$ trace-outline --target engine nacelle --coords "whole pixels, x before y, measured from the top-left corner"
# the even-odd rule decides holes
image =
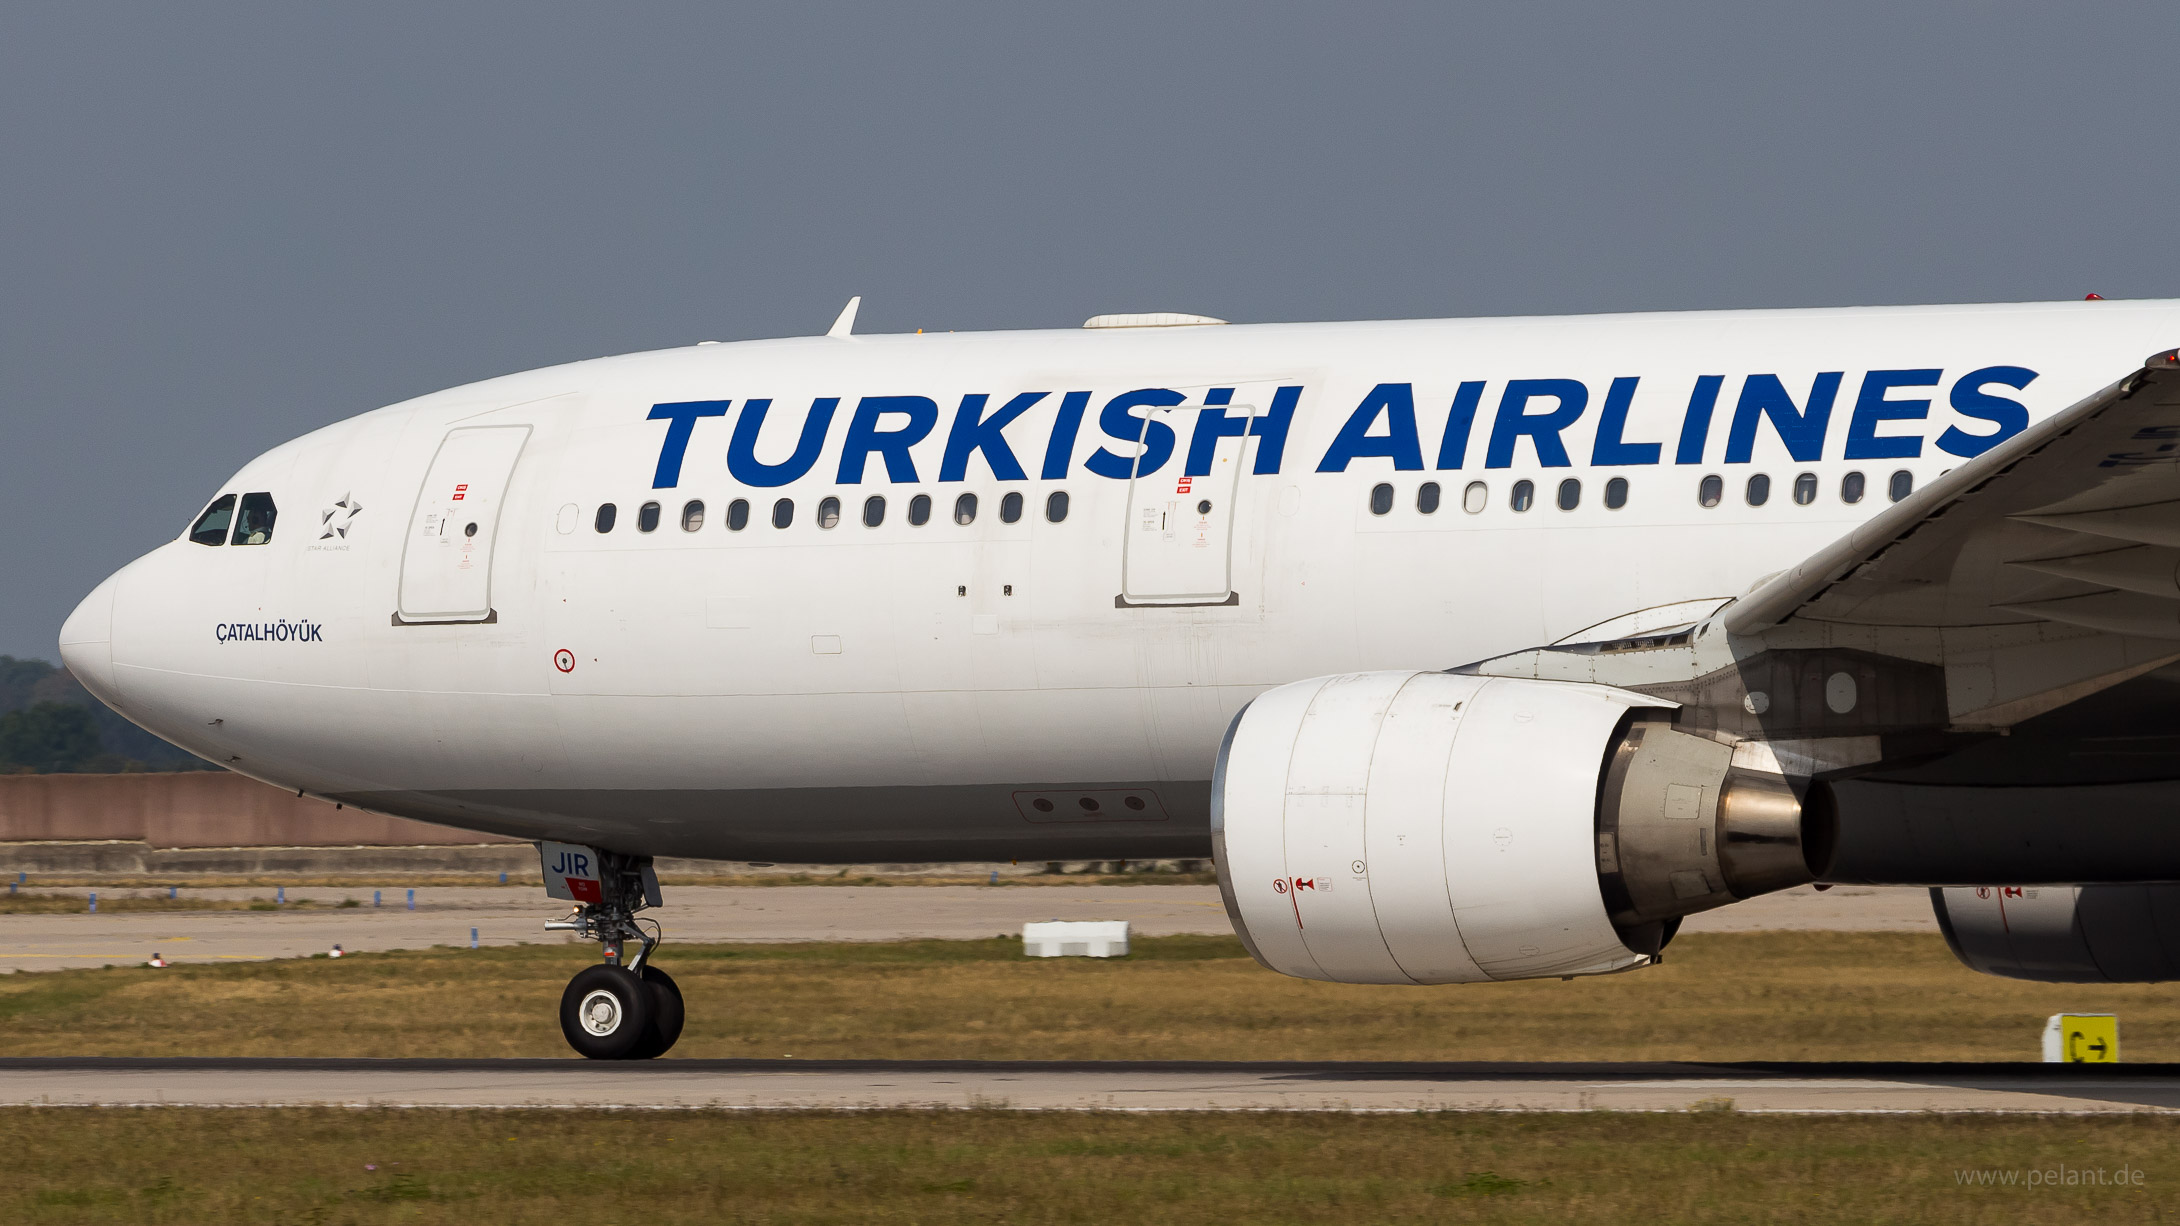
[[[1965,965],[1984,974],[2036,981],[2078,983],[2180,981],[2180,884],[1932,888],[1930,894],[1940,927],[1955,956]]]
[[[1302,977],[1343,982],[1442,983],[1607,973],[1644,964],[1657,954],[1683,915],[1810,880],[1801,849],[1802,805],[1785,779],[1737,770],[1730,747],[1671,729],[1668,712],[1643,695],[1598,685],[1416,672],[1375,672],[1309,680],[1269,690],[1238,715],[1220,751],[1212,790],[1214,847],[1226,909],[1250,952],[1270,969]]]

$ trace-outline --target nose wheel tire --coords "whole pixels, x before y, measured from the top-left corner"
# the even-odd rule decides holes
[[[641,981],[650,994],[650,1021],[643,1038],[631,1052],[629,1059],[649,1059],[662,1055],[673,1047],[682,1032],[685,1016],[683,1000],[677,984],[663,969],[646,964],[641,971]]]
[[[564,990],[560,1008],[560,1019],[565,1039],[580,1054],[591,1059],[624,1059],[636,1056],[641,1045],[655,1035],[653,1002],[658,990],[624,968],[613,965],[593,965],[575,975]],[[674,1029],[678,1038],[679,1024],[678,1009]]]

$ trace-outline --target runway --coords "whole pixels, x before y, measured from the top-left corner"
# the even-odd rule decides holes
[[[156,951],[170,962],[214,962],[296,957],[325,952],[336,942],[352,952],[467,945],[472,927],[483,946],[562,941],[541,925],[566,913],[534,887],[418,887],[412,911],[406,889],[372,887],[288,888],[287,900],[318,905],[277,910],[115,911],[113,901],[133,895],[164,897],[165,890],[101,890],[108,911],[0,915],[0,972],[143,963]],[[656,912],[671,941],[730,942],[984,938],[1019,931],[1022,922],[1054,918],[1128,920],[1138,935],[1225,934],[1231,931],[1216,886],[1001,885],[997,886],[856,886],[670,887]],[[1683,933],[1784,930],[1937,932],[1925,890],[1846,887],[1820,893],[1803,886],[1688,918]],[[272,888],[182,888],[183,898],[272,901]],[[31,890],[85,899],[88,889]]]
[[[1413,1112],[1724,1111],[1805,1114],[1904,1113],[2100,1114],[2180,1111],[2180,1065],[1741,1063],[1289,1063],[679,1060],[621,1064],[563,1060],[110,1059],[0,1059],[0,1106],[113,1106],[497,1108],[684,1110],[917,1110]]]

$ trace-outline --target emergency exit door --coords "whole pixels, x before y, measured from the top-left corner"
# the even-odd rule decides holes
[[[1144,437],[1155,421],[1174,431],[1173,458],[1152,473],[1141,471],[1146,450],[1139,445],[1129,486],[1129,523],[1124,534],[1122,600],[1128,604],[1224,604],[1231,598],[1231,555],[1233,531],[1244,480],[1242,471],[1247,433],[1219,438],[1207,475],[1187,475],[1186,459],[1199,406],[1156,407],[1144,415]],[[1227,418],[1253,418],[1253,408],[1226,405]]]
[[[530,431],[528,426],[464,427],[447,433],[435,455],[417,499],[403,550],[397,617],[403,623],[481,622],[494,619],[490,583],[497,524],[512,472]]]

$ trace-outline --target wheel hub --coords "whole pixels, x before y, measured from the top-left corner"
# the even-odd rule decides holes
[[[601,1038],[611,1036],[619,1029],[622,1019],[622,1006],[617,997],[611,992],[602,989],[592,991],[582,1001],[578,1013],[582,1025],[587,1032]]]

